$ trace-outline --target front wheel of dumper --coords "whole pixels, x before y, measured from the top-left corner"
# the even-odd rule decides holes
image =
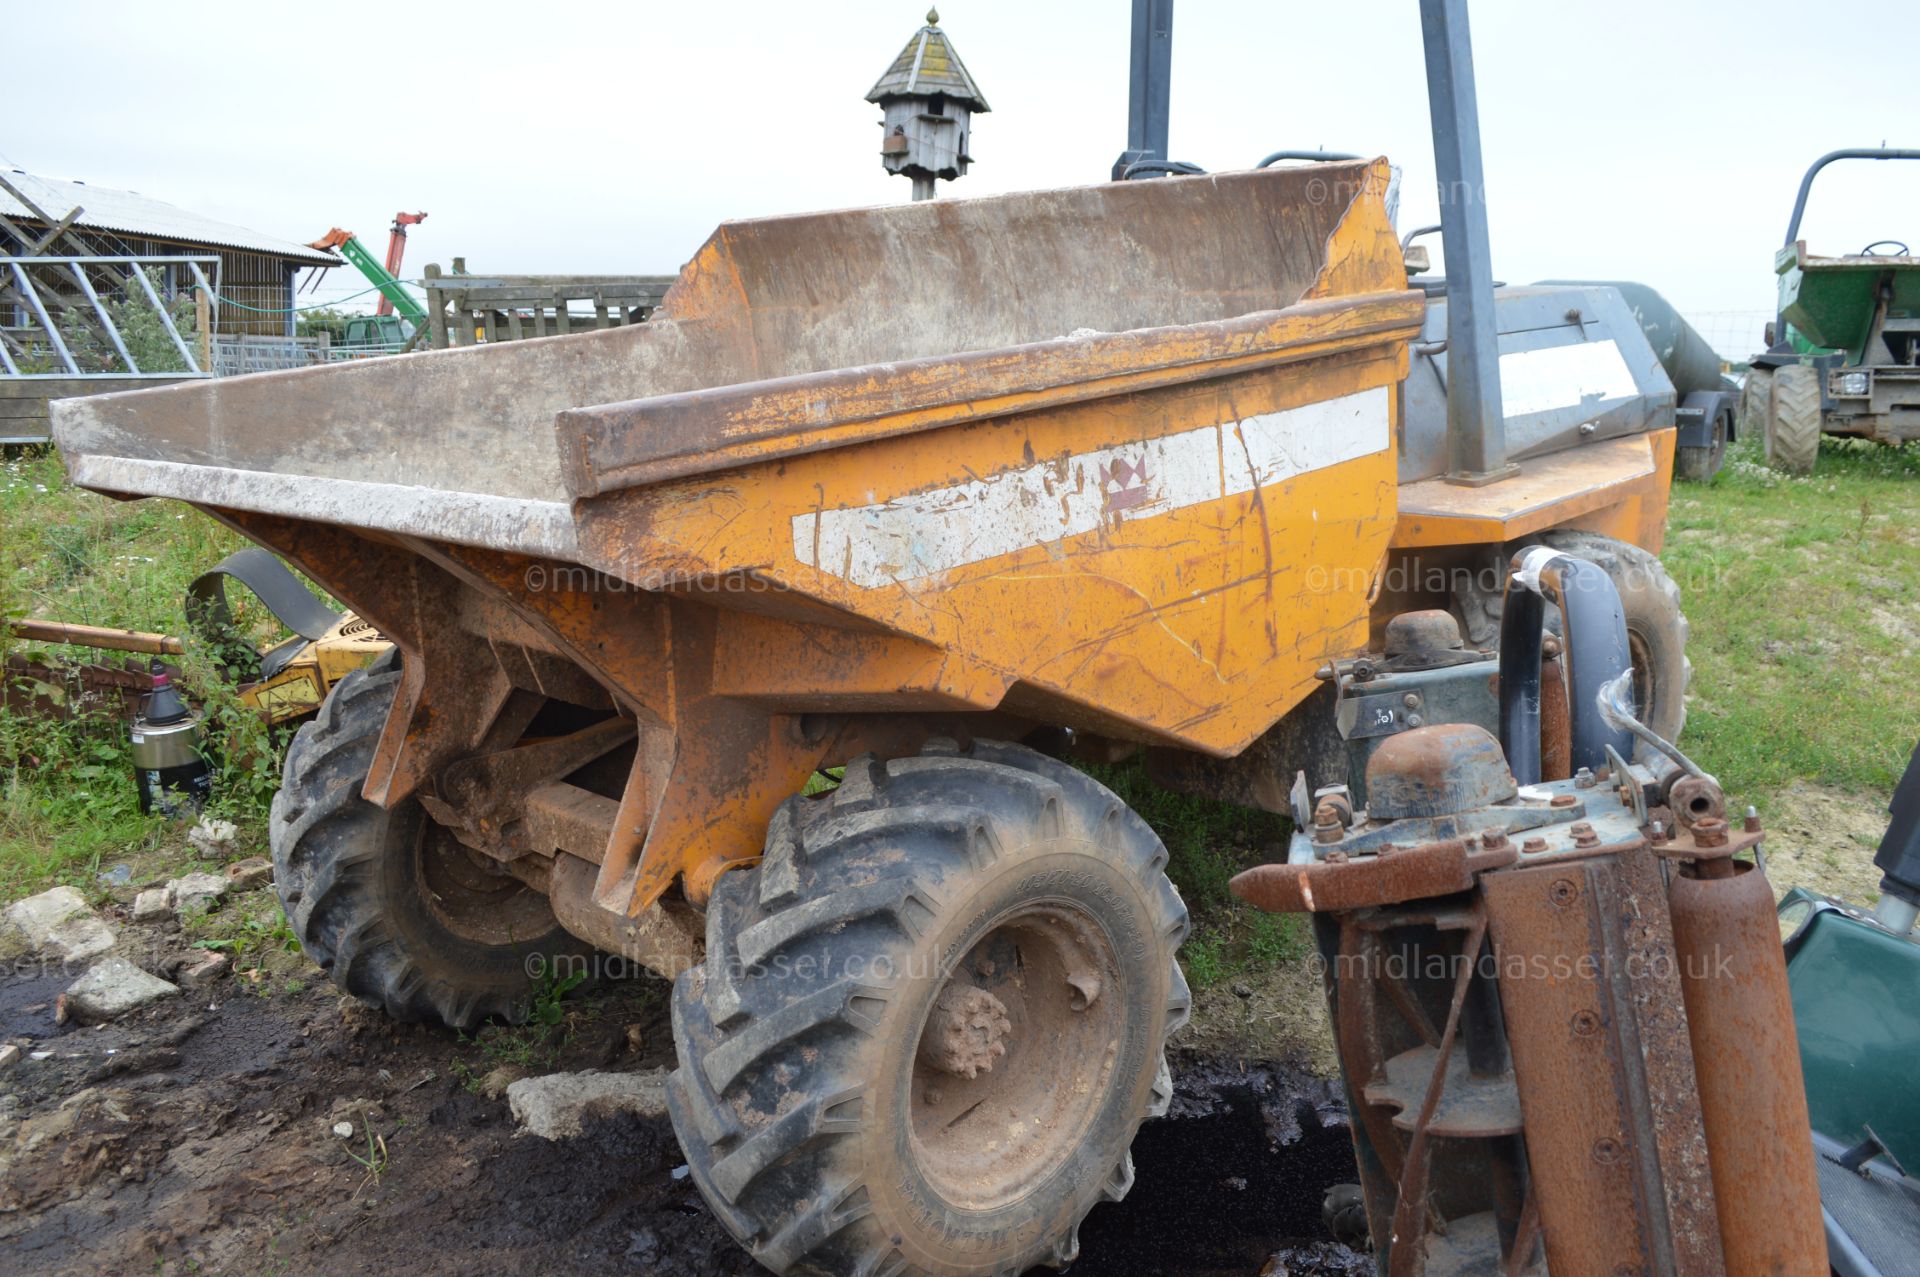
[[[301,728],[288,749],[281,789],[272,803],[270,830],[276,885],[285,912],[306,952],[340,987],[405,1022],[437,1022],[468,1031],[493,1018],[515,1022],[525,1017],[546,967],[589,950],[560,928],[546,899],[516,879],[487,871],[410,798],[385,811],[360,796],[400,677],[396,651],[345,677],[329,693],[316,720]]]
[[[1172,1094],[1163,1043],[1186,1018],[1190,998],[1173,954],[1187,931],[1187,911],[1163,871],[1167,853],[1151,830],[1107,789],[1072,768],[1014,744],[933,742],[919,758],[850,763],[837,790],[786,802],[771,824],[761,864],[722,876],[709,905],[706,962],[676,981],[672,1006],[678,1066],[668,1085],[670,1111],[697,1186],[730,1233],[775,1273],[987,1275],[1073,1260],[1079,1224],[1096,1203],[1120,1199],[1132,1184],[1131,1142],[1141,1121],[1164,1112]]]

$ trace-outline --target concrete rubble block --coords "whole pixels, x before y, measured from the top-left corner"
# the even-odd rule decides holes
[[[254,856],[227,865],[223,870],[231,888],[236,891],[245,891],[268,885],[273,881],[273,873],[271,865],[264,857]]]
[[[507,1087],[507,1097],[513,1117],[526,1132],[551,1141],[580,1135],[585,1122],[625,1113],[648,1119],[666,1114],[665,1068],[628,1073],[585,1072],[553,1074],[519,1080]]]
[[[64,997],[66,1009],[73,1019],[85,1025],[112,1021],[134,1010],[180,993],[176,986],[149,974],[124,958],[110,957],[98,963],[65,991]]]
[[[230,973],[231,960],[226,954],[214,951],[200,951],[181,965],[176,974],[177,982],[184,987],[197,989],[207,987]]]
[[[117,936],[111,926],[95,915],[79,892],[68,886],[60,886],[13,903],[5,912],[5,929],[13,934],[8,947],[68,962],[86,961],[112,950]]]
[[[163,886],[142,890],[136,895],[131,907],[131,920],[137,923],[158,922],[171,914],[168,890]]]
[[[229,891],[229,881],[223,873],[193,873],[167,882],[165,889],[173,909],[183,915],[208,910]]]

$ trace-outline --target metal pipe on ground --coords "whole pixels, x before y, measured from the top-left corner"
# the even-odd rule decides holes
[[[1671,919],[1728,1273],[1823,1277],[1829,1273],[1816,1167],[1804,1135],[1810,1122],[1788,982],[1771,887],[1754,865],[1723,859],[1676,872],[1670,887]]]

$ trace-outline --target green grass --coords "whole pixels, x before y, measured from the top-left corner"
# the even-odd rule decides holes
[[[1768,809],[1770,796],[1795,779],[1874,795],[1891,792],[1920,733],[1920,682],[1913,678],[1920,639],[1920,452],[1828,439],[1812,477],[1788,479],[1761,466],[1755,442],[1741,442],[1711,485],[1676,485],[1663,559],[1681,589],[1694,672],[1684,743],[1691,754],[1720,778],[1731,799]]]
[[[0,610],[4,615],[177,634],[185,628],[181,604],[190,581],[245,541],[181,503],[165,501],[118,502],[68,486],[56,455],[32,451],[0,463]],[[139,813],[125,727],[108,719],[62,724],[0,708],[0,898],[11,898],[61,882],[98,894],[97,874],[106,863],[183,846],[182,831]],[[219,762],[217,811],[240,824],[247,841],[255,843],[278,775],[277,755],[261,726],[202,657],[179,658],[193,693],[207,704],[209,737],[230,747]],[[121,663],[148,658],[14,640],[0,632],[0,651],[31,656]],[[261,625],[264,618],[241,610],[241,625]]]
[[[1179,887],[1192,915],[1194,930],[1182,953],[1190,982],[1203,990],[1253,967],[1298,960],[1311,946],[1309,928],[1304,918],[1264,914],[1233,900],[1227,887],[1231,877],[1244,868],[1284,858],[1290,822],[1278,815],[1211,801],[1161,788],[1148,777],[1141,757],[1116,765],[1090,765],[1084,768],[1137,811],[1169,848],[1168,874]]]

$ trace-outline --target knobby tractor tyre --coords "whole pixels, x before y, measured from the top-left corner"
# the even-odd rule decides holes
[[[1773,376],[1765,442],[1765,459],[1772,468],[1791,474],[1811,474],[1816,462],[1821,434],[1821,369],[1808,365],[1790,365],[1778,369]]]
[[[588,948],[559,928],[545,897],[511,877],[487,872],[411,799],[384,811],[360,796],[401,673],[391,656],[342,679],[288,748],[282,787],[271,805],[270,832],[276,883],[283,907],[306,952],[345,990],[407,1022],[438,1022],[466,1031],[493,1017],[511,1022],[524,1018],[536,990],[541,959],[586,954]]]
[[[1674,476],[1681,481],[1704,484],[1722,469],[1730,424],[1730,413],[1717,413],[1713,422],[1709,444],[1705,446],[1677,446],[1674,455]]]
[[[1768,431],[1767,421],[1771,410],[1771,401],[1773,370],[1765,368],[1753,368],[1746,373],[1743,381],[1739,407],[1739,433],[1748,439],[1759,438],[1764,442]]]
[[[1690,627],[1681,607],[1679,590],[1658,557],[1635,545],[1592,532],[1556,529],[1539,535],[1538,542],[1596,563],[1606,572],[1620,594],[1628,635],[1628,647],[1633,670],[1636,717],[1668,741],[1678,740],[1686,720],[1686,692],[1693,671],[1686,651]]]
[[[1173,954],[1188,930],[1186,907],[1163,872],[1166,850],[1145,823],[1095,780],[1016,744],[933,742],[921,756],[886,762],[856,759],[832,793],[789,800],[773,818],[761,864],[724,875],[709,904],[706,963],[677,979],[671,1004],[679,1066],[668,1082],[668,1105],[696,1184],[727,1229],[773,1272],[969,1277],[1072,1262],[1080,1222],[1098,1201],[1118,1201],[1132,1184],[1131,1141],[1142,1120],[1164,1113],[1172,1094],[1163,1043],[1188,1015],[1189,993]]]

